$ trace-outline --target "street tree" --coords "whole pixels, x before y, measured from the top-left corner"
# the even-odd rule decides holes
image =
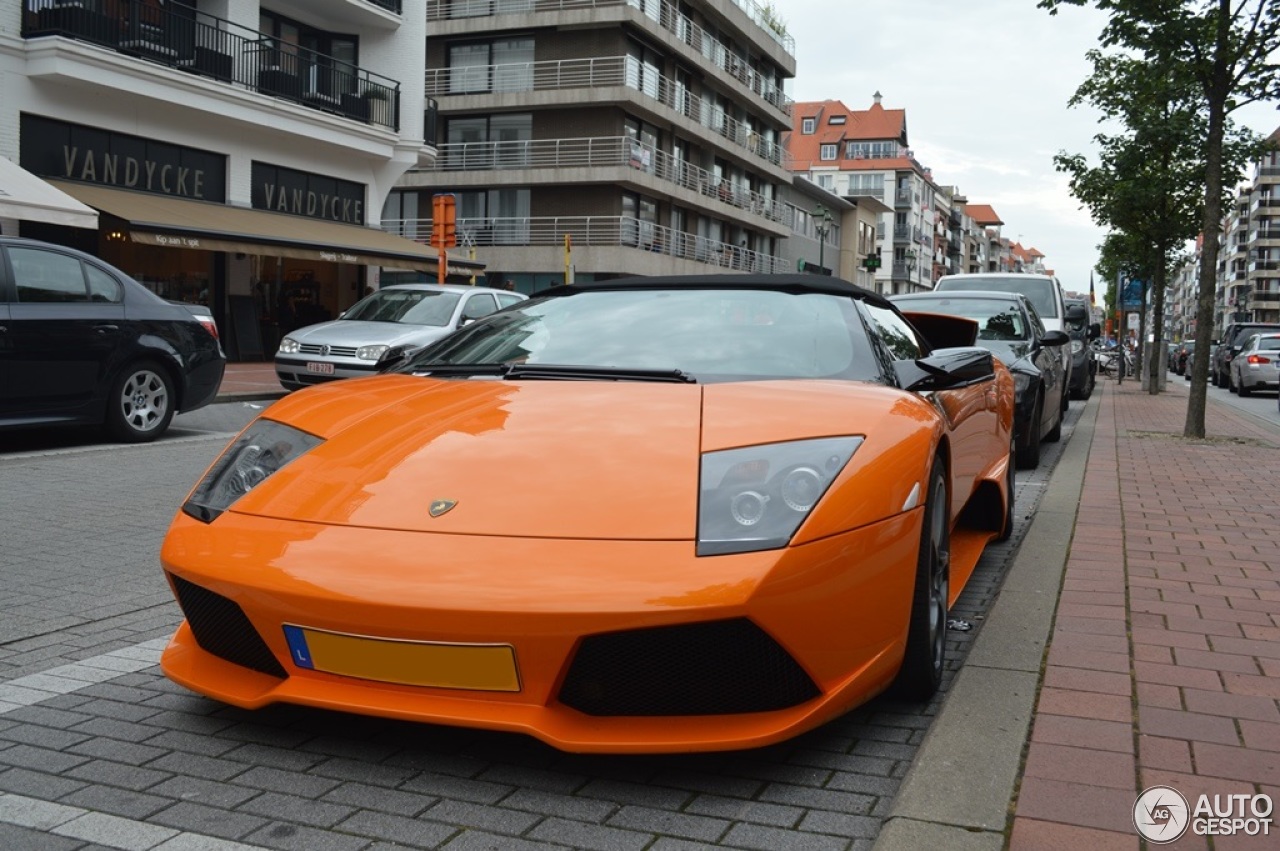
[[[1094,6],[1110,15],[1101,37],[1102,47],[1118,47],[1167,67],[1179,62],[1196,87],[1207,130],[1202,142],[1204,200],[1201,231],[1205,234],[1198,278],[1197,315],[1192,384],[1183,436],[1204,438],[1207,395],[1208,352],[1212,333],[1217,261],[1225,193],[1241,176],[1244,162],[1232,163],[1225,156],[1229,114],[1258,100],[1274,100],[1280,90],[1280,68],[1271,58],[1280,47],[1280,0],[1039,0],[1038,5],[1055,15],[1063,5]]]
[[[1055,159],[1057,170],[1069,173],[1071,192],[1088,207],[1095,221],[1110,228],[1117,238],[1110,241],[1110,250],[1127,250],[1128,277],[1141,281],[1143,305],[1151,294],[1155,324],[1152,339],[1163,340],[1163,302],[1171,264],[1181,245],[1194,236],[1200,223],[1202,196],[1199,140],[1203,137],[1204,128],[1194,87],[1178,68],[1129,54],[1109,55],[1095,49],[1087,54],[1095,70],[1071,98],[1071,107],[1090,102],[1110,122],[1122,126],[1121,134],[1098,134],[1093,138],[1100,150],[1100,166],[1090,166],[1081,154],[1060,153]],[[1147,351],[1146,315],[1143,311],[1138,337],[1150,370],[1148,386],[1152,394],[1159,392],[1158,372],[1164,360]]]

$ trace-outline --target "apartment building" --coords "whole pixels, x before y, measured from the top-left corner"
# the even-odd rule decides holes
[[[394,184],[408,168],[435,158],[434,139],[427,136],[432,105],[422,92],[427,23],[421,2],[393,0],[0,0],[0,154],[20,168],[12,176],[60,193],[67,203],[93,211],[74,226],[13,207],[0,208],[2,230],[86,249],[123,269],[166,298],[207,303],[213,308],[231,356],[249,359],[271,356],[283,324],[335,315],[376,282],[380,267],[435,270],[435,257],[426,247],[382,231],[378,217]]]
[[[1252,178],[1252,191],[1249,195],[1248,235],[1249,257],[1246,269],[1246,288],[1235,290],[1234,301],[1235,311],[1243,321],[1280,322],[1280,152],[1268,152],[1255,166]],[[1280,130],[1272,135],[1273,141],[1280,139]]]
[[[784,164],[782,135],[790,125],[792,105],[783,88],[795,71],[795,45],[773,8],[743,0],[427,0],[426,94],[439,104],[440,145],[435,159],[411,170],[397,185],[383,212],[383,226],[411,239],[428,240],[434,195],[454,195],[458,244],[451,253],[484,263],[489,282],[510,282],[526,293],[570,280],[584,281],[630,274],[704,274],[733,270],[768,273],[791,271],[779,247],[794,230],[794,208],[781,202],[781,188],[792,180]]]

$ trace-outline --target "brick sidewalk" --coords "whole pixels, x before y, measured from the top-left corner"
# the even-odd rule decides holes
[[[1280,477],[1280,431],[1210,400],[1205,441],[1182,440],[1188,394],[1171,391],[1153,397],[1132,383],[1105,383],[1080,503],[1021,783],[1016,793],[1010,850],[1089,847],[1096,850],[1140,848],[1132,813],[1137,792],[1155,785],[1169,785],[1183,794],[1193,809],[1199,796],[1265,793],[1280,802],[1280,516],[1274,489]],[[1203,837],[1188,831],[1171,848],[1280,848],[1280,812],[1271,837]]]

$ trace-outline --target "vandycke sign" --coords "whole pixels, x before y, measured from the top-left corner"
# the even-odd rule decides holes
[[[21,164],[27,170],[42,176],[191,199],[224,203],[226,199],[226,156],[210,152],[27,114],[21,116]]]
[[[357,183],[258,162],[252,164],[252,204],[254,208],[343,223],[365,225],[364,210],[365,185]]]

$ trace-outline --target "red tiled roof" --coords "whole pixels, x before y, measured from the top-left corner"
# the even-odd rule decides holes
[[[820,145],[853,141],[891,141],[906,146],[906,125],[905,110],[887,110],[877,103],[867,110],[851,110],[839,100],[797,102],[793,107],[793,128],[782,137],[794,170],[806,170],[816,164],[829,166],[838,165],[841,170],[880,170],[914,168],[915,164],[906,158],[866,160],[851,160],[844,157],[844,151],[840,151],[837,161],[820,161]],[[813,134],[802,134],[803,123],[806,118],[817,118],[818,126]],[[844,124],[830,124],[830,118],[844,116]]]
[[[964,212],[972,218],[977,224],[982,226],[999,225],[1005,224],[990,205],[967,204],[964,208]]]

